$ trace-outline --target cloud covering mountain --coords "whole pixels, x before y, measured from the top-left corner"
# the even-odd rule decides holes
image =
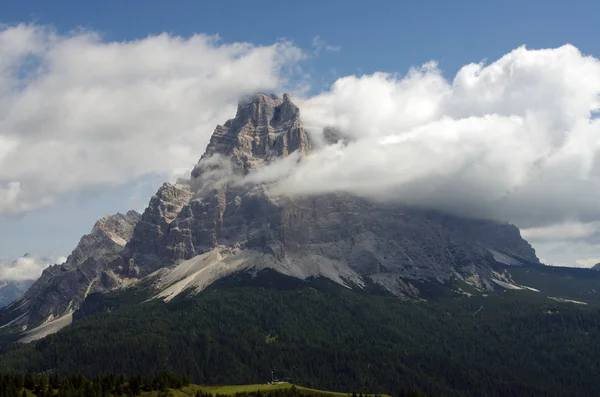
[[[567,45],[556,49],[532,51],[522,47],[489,64],[472,64],[464,66],[451,81],[447,81],[435,64],[429,63],[401,77],[382,73],[358,77],[352,76],[339,79],[329,91],[302,102],[303,118],[307,126],[318,132],[324,127],[334,127],[349,138],[350,143],[326,148],[290,176],[286,189],[303,192],[323,192],[331,190],[343,190],[372,197],[405,201],[410,204],[428,206],[468,215],[497,218],[516,223],[525,228],[547,226],[565,222],[592,222],[600,219],[600,165],[597,160],[600,147],[600,122],[594,118],[600,107],[600,60],[582,55],[574,46]]]
[[[197,35],[184,39],[166,34],[128,42],[105,42],[94,32],[81,31],[62,36],[47,27],[24,24],[0,29],[0,213],[20,213],[51,204],[61,195],[79,189],[105,189],[123,184],[144,175],[186,172],[197,159],[198,153],[203,151],[214,125],[231,115],[240,96],[262,89],[272,90],[282,85],[286,74],[303,56],[301,51],[288,42],[282,41],[269,46],[255,46],[248,43],[223,44],[217,36]]]
[[[463,66],[455,76],[446,77],[435,62],[429,62],[402,75],[380,73],[339,78],[327,91],[295,100],[301,108],[303,122],[316,141],[322,140],[322,128],[333,128],[344,140],[335,145],[320,148],[294,169],[290,159],[251,177],[272,180],[278,192],[293,195],[343,191],[380,200],[393,200],[467,216],[493,218],[515,223],[551,263],[568,260],[567,255],[552,248],[579,246],[586,259],[600,257],[600,209],[599,124],[600,61],[569,45],[553,49],[535,50],[519,47],[496,60]],[[143,175],[180,175],[192,166],[204,149],[214,125],[232,116],[237,99],[247,93],[295,88],[293,79],[303,74],[298,64],[306,55],[291,42],[281,41],[268,46],[221,42],[217,37],[202,35],[183,38],[163,34],[129,42],[107,42],[93,32],[79,31],[66,36],[36,25],[5,26],[0,35],[0,214],[15,214],[50,205],[62,195],[83,189],[106,189],[132,182]]]

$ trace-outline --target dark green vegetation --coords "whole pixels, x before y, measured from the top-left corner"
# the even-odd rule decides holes
[[[39,373],[53,369],[61,374],[82,373],[89,377],[108,372],[131,374],[152,374],[164,369],[187,374],[197,384],[242,384],[265,383],[274,371],[277,377],[313,388],[399,395],[401,390],[416,389],[438,396],[529,396],[596,395],[600,389],[600,379],[594,375],[600,372],[600,311],[593,301],[587,306],[548,300],[547,295],[569,297],[558,290],[548,294],[525,291],[507,291],[485,296],[478,294],[469,298],[430,287],[428,301],[404,301],[381,294],[352,291],[320,279],[303,282],[267,272],[253,280],[240,276],[216,283],[206,291],[189,299],[176,299],[168,304],[158,301],[136,304],[148,298],[143,292],[131,290],[114,295],[89,297],[72,327],[36,343],[27,345],[5,345],[0,360],[0,370]],[[557,286],[560,278],[577,276],[549,272],[545,284]],[[515,282],[541,289],[524,281],[526,277],[537,279],[523,269],[523,274],[513,275]],[[545,273],[546,269],[530,268],[529,272]]]
[[[600,271],[589,269],[543,266],[545,267],[527,268],[519,268],[517,267],[510,269],[510,274],[517,283],[538,289],[543,292],[545,296],[562,297],[591,303],[600,302]]]
[[[25,375],[10,373],[0,374],[0,397],[24,397],[28,396],[45,397],[77,397],[81,396],[90,397],[123,396],[138,396],[144,394],[157,394],[151,392],[160,392],[166,396],[169,389],[179,389],[190,386],[189,378],[185,375],[180,376],[167,371],[162,371],[151,377],[132,376],[128,379],[123,375],[105,374],[89,379],[81,375],[74,375],[60,378],[55,372],[49,375],[43,374],[36,375],[29,373]]]
[[[173,397],[223,397],[227,396],[244,397],[390,397],[385,395],[351,394],[310,389],[286,383],[227,386],[202,386],[191,384],[187,375],[179,375],[166,371],[162,371],[151,377],[135,375],[127,378],[122,374],[105,374],[89,379],[79,374],[61,378],[56,373],[36,375],[29,373],[25,375],[10,373],[0,375],[0,396],[5,397],[102,397],[114,396]],[[426,396],[418,391],[402,391],[399,396]]]

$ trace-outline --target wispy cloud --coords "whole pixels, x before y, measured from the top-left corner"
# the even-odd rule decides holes
[[[335,46],[330,44],[317,35],[317,36],[313,37],[312,42],[313,54],[318,55],[321,51],[334,52],[338,52],[342,49],[341,48],[340,46]]]
[[[11,262],[5,262],[0,260],[0,281],[18,281],[33,280],[37,279],[45,268],[53,264],[62,264],[67,259],[64,257],[54,257],[56,258],[44,257],[33,254],[27,254]]]

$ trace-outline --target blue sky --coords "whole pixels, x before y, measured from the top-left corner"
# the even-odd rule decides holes
[[[514,1],[492,2],[470,1],[281,1],[126,1],[108,0],[99,2],[3,0],[0,4],[0,22],[10,27],[24,22],[52,28],[61,36],[80,30],[97,32],[105,42],[121,42],[142,39],[165,32],[171,35],[187,37],[197,33],[218,34],[222,43],[248,42],[258,46],[269,46],[280,40],[287,40],[310,56],[297,63],[311,87],[305,95],[316,95],[329,88],[337,78],[350,75],[369,75],[378,71],[404,75],[411,66],[418,66],[430,60],[436,60],[444,76],[450,81],[464,64],[486,60],[494,61],[521,45],[534,49],[559,47],[567,43],[573,44],[584,54],[600,57],[600,46],[597,16],[600,11],[600,3],[592,1]],[[117,183],[102,189],[69,190],[53,205],[9,215],[0,215],[0,257],[10,261],[29,251],[51,256],[66,255],[73,249],[81,235],[87,232],[98,218],[104,215],[133,208],[140,210],[166,176],[152,171],[132,179],[124,185]],[[322,47],[317,53],[314,45],[319,40]],[[583,256],[600,255],[596,250]],[[197,158],[202,154],[203,148],[197,148]]]
[[[446,74],[452,76],[461,65],[486,59],[494,59],[523,44],[533,48],[551,48],[567,43],[575,44],[583,53],[600,54],[600,44],[596,38],[599,3],[591,1],[530,0],[526,1],[506,0],[501,2],[460,0],[456,1],[397,1],[389,0],[353,1],[338,0],[320,1],[202,1],[184,0],[175,2],[158,0],[146,2],[110,0],[99,2],[84,2],[73,0],[55,2],[23,0],[19,1],[6,0],[0,7],[1,20],[5,23],[32,22],[53,26],[62,33],[81,28],[97,31],[108,41],[132,40],[164,32],[185,36],[197,33],[219,34],[226,42],[245,41],[257,44],[269,44],[280,38],[286,38],[303,48],[310,48],[316,35],[332,45],[341,47],[342,51],[313,59],[307,67],[317,81],[331,82],[331,68],[340,76],[357,73],[371,73],[377,71],[405,73],[410,66],[419,65],[429,60],[437,60]]]

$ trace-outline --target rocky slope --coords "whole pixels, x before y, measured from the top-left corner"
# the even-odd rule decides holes
[[[139,220],[140,216],[136,211],[130,211],[126,214],[118,214],[100,219],[94,226],[90,234],[83,236],[77,246],[64,264],[51,266],[45,269],[40,277],[27,291],[22,298],[14,302],[0,311],[0,324],[16,326],[24,330],[43,323],[49,323],[62,316],[69,316],[79,305],[89,293],[113,290],[127,284],[127,275],[132,272],[119,255],[132,234],[134,226]]]
[[[235,118],[216,128],[205,153],[191,172],[190,179],[163,185],[151,199],[148,207],[141,216],[135,213],[105,218],[98,223],[90,235],[85,236],[64,265],[49,268],[20,301],[0,312],[0,324],[35,325],[69,313],[76,308],[89,292],[114,290],[146,276],[155,282],[156,296],[168,300],[183,291],[202,289],[217,279],[242,270],[253,272],[267,268],[303,279],[313,276],[323,276],[348,287],[359,288],[373,283],[397,296],[414,296],[420,294],[415,281],[445,282],[456,277],[484,289],[499,288],[495,280],[502,277],[493,271],[493,266],[498,263],[513,265],[539,263],[534,251],[514,226],[490,221],[463,219],[430,211],[374,202],[344,194],[333,194],[309,197],[289,197],[273,195],[268,184],[246,183],[255,170],[292,154],[300,161],[311,153],[312,144],[300,121],[300,112],[287,95],[282,98],[273,95],[257,94],[240,102]],[[335,133],[329,132],[326,141],[335,141]]]

